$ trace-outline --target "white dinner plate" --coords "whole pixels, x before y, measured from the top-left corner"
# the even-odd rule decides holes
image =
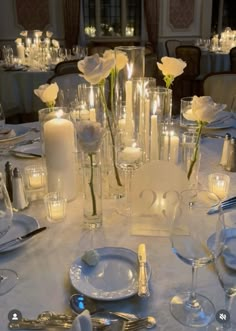
[[[226,246],[223,251],[222,255],[224,258],[225,265],[232,269],[236,270],[236,228],[227,228],[229,229],[225,229],[224,233],[225,237],[225,241],[224,245]],[[214,242],[215,234],[214,234],[210,236],[207,242],[208,247],[211,248],[214,244]]]
[[[12,225],[7,233],[1,238],[0,239],[0,244],[4,243],[23,235],[36,229],[39,228],[39,224],[37,220],[35,218],[22,214],[14,213],[12,223]],[[31,240],[26,240],[28,241],[19,242],[14,245],[10,246],[9,247],[5,249],[0,251],[0,253],[7,252],[15,249],[29,242]]]
[[[15,131],[16,135],[13,137],[6,138],[2,139],[0,139],[0,143],[3,142],[5,142],[17,139],[24,136],[29,132],[30,128],[22,126],[12,125],[6,125],[6,128],[13,129]]]
[[[99,263],[95,266],[90,266],[83,261],[82,261],[80,257],[73,262],[70,268],[70,280],[75,289],[81,293],[91,298],[105,301],[118,300],[130,297],[136,294],[138,290],[138,258],[136,253],[129,249],[118,247],[104,247],[95,249],[99,255]],[[147,268],[148,278],[150,278],[151,270],[150,265],[147,263]]]
[[[16,145],[14,148],[10,149],[10,153],[14,155],[15,156],[23,158],[33,158],[37,157],[42,156],[41,144],[40,142],[36,142],[34,143],[33,143],[25,145]]]

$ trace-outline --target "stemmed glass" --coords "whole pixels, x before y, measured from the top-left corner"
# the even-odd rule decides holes
[[[117,167],[121,169],[124,173],[125,181],[125,204],[120,212],[122,215],[129,216],[131,215],[131,184],[133,172],[141,166],[143,162],[143,150],[142,145],[141,138],[139,134],[132,134],[129,132],[125,132],[123,131],[117,134],[116,145],[116,151],[117,155],[116,159],[117,163]]]
[[[170,308],[172,314],[178,321],[184,325],[192,327],[202,327],[207,325],[215,318],[215,310],[213,304],[209,299],[202,295],[197,294],[195,290],[196,284],[196,272],[198,268],[213,262],[221,254],[224,243],[224,225],[223,214],[221,210],[217,213],[210,215],[207,213],[209,208],[220,203],[218,197],[209,191],[192,189],[183,191],[176,200],[175,209],[170,237],[173,251],[184,263],[191,265],[192,269],[192,282],[190,292],[179,293],[171,299]],[[208,241],[211,236],[212,244],[208,246]]]
[[[225,292],[225,309],[230,315],[230,319],[227,318],[225,322],[221,324],[221,328],[218,323],[218,325],[212,325],[209,330],[227,330],[231,329],[235,330],[236,320],[233,320],[233,314],[231,314],[231,307],[233,303],[233,299],[236,295],[236,209],[232,209],[224,213],[225,227],[225,243],[222,254],[216,258],[215,263],[215,267],[218,277],[220,283]]]
[[[12,207],[9,196],[7,190],[3,181],[2,175],[0,172],[0,238],[4,236],[8,231],[10,229],[13,216],[13,212]],[[12,270],[8,269],[0,269],[0,295],[2,295],[8,292],[16,285],[18,278],[17,274]]]

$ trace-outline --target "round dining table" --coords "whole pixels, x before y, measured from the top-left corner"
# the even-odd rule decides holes
[[[41,226],[47,226],[46,230],[19,247],[0,254],[0,267],[14,270],[20,276],[17,284],[12,290],[1,297],[0,311],[1,331],[8,331],[8,313],[14,309],[20,311],[23,317],[29,319],[34,319],[44,311],[49,311],[72,314],[69,302],[71,295],[79,291],[71,285],[69,270],[73,262],[84,254],[85,250],[108,247],[118,247],[128,249],[136,252],[140,243],[146,243],[147,259],[150,268],[150,296],[142,298],[133,292],[130,296],[126,293],[123,297],[118,294],[111,300],[98,300],[100,306],[109,311],[123,311],[137,314],[141,316],[152,315],[157,319],[157,326],[152,329],[158,331],[184,331],[193,329],[184,326],[174,319],[169,310],[170,299],[180,290],[188,290],[191,285],[191,267],[180,260],[172,251],[169,236],[157,236],[151,233],[135,235],[132,231],[132,217],[121,216],[118,209],[119,201],[115,199],[103,200],[103,224],[99,229],[89,230],[83,226],[83,205],[82,182],[81,176],[79,176],[78,184],[79,192],[77,198],[67,204],[66,218],[61,222],[52,223],[47,220],[45,207],[43,199],[32,201],[28,207],[22,211],[16,212],[16,216],[23,218],[24,222],[36,222]],[[210,173],[216,172],[227,173],[231,179],[229,192],[230,196],[236,195],[236,173],[226,171],[219,165],[224,139],[212,137],[217,133],[223,136],[227,131],[236,136],[236,121],[234,127],[221,130],[208,130],[201,142],[201,162],[199,178],[199,187],[207,188],[207,178]],[[224,292],[218,280],[213,266],[209,265],[199,269],[197,287],[197,292],[206,296],[213,302],[217,311],[224,308]],[[4,173],[5,164],[8,160],[23,173],[26,166],[43,163],[43,158],[16,156],[8,152],[8,148],[19,142],[40,136],[35,130],[31,130],[22,136],[7,142],[0,142],[0,171]],[[38,127],[38,123],[19,124],[22,127],[33,128]],[[236,311],[235,303],[232,307],[232,311]],[[205,328],[199,329],[195,330],[208,330]],[[107,285],[104,283],[104,292]]]

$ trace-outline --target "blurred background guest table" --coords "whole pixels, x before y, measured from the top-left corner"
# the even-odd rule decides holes
[[[53,75],[54,71],[42,71],[30,69],[26,69],[25,67],[20,67],[15,69],[7,70],[0,66],[0,101],[4,110],[6,117],[9,117],[15,115],[21,115],[21,118],[27,118],[27,115],[34,113],[37,115],[37,111],[41,108],[43,108],[43,104],[38,97],[34,95],[34,89],[43,84],[46,84],[48,79]]]
[[[230,69],[230,59],[229,52],[226,53],[222,52],[214,52],[207,50],[201,50],[201,54],[200,69],[201,75],[205,75],[209,73],[227,71],[231,70]]]
[[[190,286],[191,267],[179,260],[171,250],[170,242],[168,237],[161,237],[138,235],[132,234],[132,219],[127,219],[116,212],[119,200],[104,200],[104,218],[102,228],[95,230],[87,230],[83,228],[82,203],[82,194],[80,193],[77,199],[68,203],[66,220],[59,223],[49,223],[46,218],[46,213],[43,200],[31,202],[30,206],[19,214],[27,215],[36,219],[41,226],[47,226],[47,230],[20,247],[1,254],[0,261],[0,267],[15,270],[19,276],[19,280],[16,286],[1,299],[5,303],[0,306],[1,331],[8,331],[8,314],[10,310],[15,309],[19,310],[25,318],[34,319],[43,311],[52,311],[60,313],[71,313],[69,302],[70,296],[77,292],[70,283],[69,272],[71,264],[87,250],[107,246],[128,248],[136,252],[140,243],[146,243],[148,262],[151,268],[150,290],[151,294],[149,298],[141,298],[136,295],[120,300],[99,302],[106,310],[125,311],[143,315],[152,315],[157,318],[157,326],[152,330],[165,331],[174,330],[183,331],[191,329],[179,324],[172,316],[169,310],[169,302],[177,290],[187,290]],[[202,138],[201,151],[202,155],[201,159],[200,180],[201,187],[207,187],[207,176],[213,172],[225,172],[219,164],[224,139],[209,138]],[[209,266],[201,269],[198,275],[198,292],[209,298],[218,310],[224,307],[224,292],[219,283],[213,267]],[[1,156],[0,165],[0,170],[4,173],[5,164],[8,159],[14,167],[18,167],[23,173],[25,167],[32,164],[42,164],[42,158],[24,158],[16,157],[8,153],[5,147],[12,145],[18,141],[36,137],[40,134],[31,131],[18,139],[0,143]],[[231,196],[236,194],[236,174],[227,172],[231,179],[230,192]],[[15,127],[35,128],[39,123],[27,123]],[[219,133],[223,136],[227,130],[208,130],[209,134]],[[236,128],[227,128],[232,135],[236,135]],[[26,77],[33,73],[20,73]],[[17,73],[3,73],[12,75]],[[79,187],[81,192],[81,181]],[[235,304],[231,309],[235,309]]]

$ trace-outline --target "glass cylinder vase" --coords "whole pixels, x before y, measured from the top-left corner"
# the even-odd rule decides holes
[[[39,110],[39,115],[42,149],[43,157],[47,171],[47,180],[48,192],[59,192],[69,201],[76,198],[78,189],[77,172],[77,163],[76,148],[75,131],[74,126],[70,118],[70,114],[66,108],[60,107],[53,107]]]

